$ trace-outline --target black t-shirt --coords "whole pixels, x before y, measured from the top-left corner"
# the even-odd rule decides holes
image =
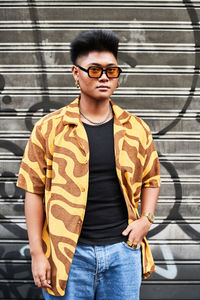
[[[88,136],[90,153],[89,162],[89,186],[86,210],[81,233],[79,239],[80,242],[92,245],[100,245],[116,243],[122,241],[127,241],[127,236],[122,236],[122,231],[128,226],[128,213],[124,197],[122,193],[116,172],[114,148],[113,123],[113,117],[112,119],[100,125],[90,125],[83,122],[85,128]]]

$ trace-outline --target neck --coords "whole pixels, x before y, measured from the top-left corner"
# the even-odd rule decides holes
[[[81,110],[85,115],[93,120],[101,121],[108,113],[110,108],[109,105],[109,98],[107,99],[93,99],[84,95],[81,94],[79,102],[79,106]],[[111,116],[112,118],[112,113]]]

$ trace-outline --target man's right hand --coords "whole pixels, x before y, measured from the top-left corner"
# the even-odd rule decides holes
[[[51,268],[47,258],[46,257],[43,253],[40,254],[32,255],[32,272],[35,284],[36,285],[39,287],[44,288],[51,288]]]

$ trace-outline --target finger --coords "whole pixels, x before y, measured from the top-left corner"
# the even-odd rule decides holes
[[[133,248],[136,249],[140,248],[140,242],[136,241],[138,240],[133,239]]]
[[[41,282],[41,287],[46,287],[51,288],[51,286],[52,285],[48,284],[47,280],[45,280]]]
[[[133,243],[133,246],[131,246],[135,249],[139,248],[138,247],[137,243]]]
[[[133,231],[131,231],[130,233],[129,231],[128,240],[132,241],[132,243],[137,243],[136,238]]]
[[[129,234],[129,238],[132,242],[133,241],[134,244],[140,244],[141,242],[141,241],[138,237],[133,234],[133,232]]]
[[[41,287],[41,282],[39,278],[39,276],[34,276],[34,282],[36,286]]]
[[[126,236],[127,235],[128,235],[131,230],[131,228],[129,224],[126,229],[121,233]]]
[[[50,286],[51,284],[51,269],[49,269],[51,268],[47,269],[46,276],[47,282]]]
[[[127,245],[135,249],[136,249],[140,248],[140,244],[136,243],[135,241],[131,241],[129,238],[126,243],[127,243]]]
[[[50,279],[50,269],[47,269],[45,278],[43,275],[40,279],[41,283],[42,288],[43,287],[47,287],[51,288],[50,282],[51,284]]]
[[[46,277],[45,274],[39,274],[38,278],[40,283],[40,287],[42,287],[44,282],[46,281]]]

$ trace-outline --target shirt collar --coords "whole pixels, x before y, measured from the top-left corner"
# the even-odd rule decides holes
[[[79,110],[79,106],[80,96],[78,96],[75,100],[68,105],[67,105],[65,110],[64,113],[63,121],[64,125],[71,124],[73,124],[78,125],[81,121],[80,117],[81,117],[80,111]],[[131,114],[118,106],[110,99],[109,99],[114,115],[115,118],[122,124],[126,123],[129,119],[131,116]]]

